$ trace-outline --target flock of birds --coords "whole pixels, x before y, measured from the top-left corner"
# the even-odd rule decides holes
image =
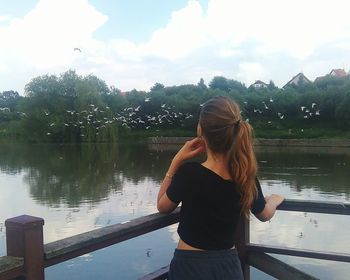
[[[320,114],[320,109],[317,108],[317,104],[315,102],[311,102],[311,107],[303,106],[300,107],[304,119],[307,119],[321,115]],[[253,108],[253,112],[256,114],[263,114],[266,112],[273,112],[270,104],[274,102],[273,98],[270,98],[268,102],[262,101],[262,103],[261,108]],[[286,115],[280,112],[276,112],[276,114],[277,118],[281,120],[285,119]],[[245,100],[244,104],[248,106],[248,104]],[[269,122],[268,120],[268,124],[272,123],[271,119]]]
[[[64,125],[68,129],[79,129],[81,133],[80,136],[85,137],[84,130],[92,128],[96,136],[104,129],[113,124],[116,123],[125,128],[131,129],[134,128],[143,128],[147,130],[152,127],[162,127],[162,125],[179,125],[180,127],[185,126],[185,122],[191,118],[193,118],[193,114],[185,113],[175,109],[177,108],[173,105],[168,105],[163,103],[155,113],[144,113],[142,108],[145,104],[132,107],[132,106],[124,108],[114,115],[108,106],[103,107],[99,107],[93,104],[88,104],[88,109],[80,111],[68,110],[65,111],[64,123],[59,123],[55,121],[50,121],[50,117],[51,113],[47,110],[44,111],[44,115],[48,120],[48,130],[45,135],[49,136],[54,132],[55,127]],[[151,98],[148,97],[143,100],[146,103],[150,102]]]
[[[123,127],[127,128],[131,128],[142,127],[146,129],[153,127],[158,127],[164,124],[169,125],[178,125],[182,127],[185,126],[185,122],[193,117],[193,115],[189,113],[184,113],[178,110],[176,110],[176,106],[163,103],[157,111],[153,113],[142,113],[142,104],[135,107],[131,107],[125,108],[120,112],[116,114],[116,120],[120,122]],[[146,98],[143,102],[150,102],[151,98]]]
[[[89,104],[87,109],[80,111],[70,110],[66,110],[65,121],[62,123],[56,123],[55,121],[49,122],[49,129],[51,128],[52,130],[57,126],[63,126],[68,129],[77,129],[81,132],[80,136],[83,137],[86,135],[82,132],[89,128],[93,128],[96,136],[99,135],[100,131],[106,128],[115,121],[115,118],[107,118],[105,112],[111,109],[107,106],[101,109],[93,104]],[[46,117],[50,118],[50,112],[47,110],[45,110],[44,113]],[[52,134],[49,130],[45,135],[49,136]]]
[[[113,114],[111,110],[108,106],[100,107],[94,104],[89,104],[87,109],[82,111],[66,110],[63,123],[51,120],[56,117],[51,118],[51,113],[47,110],[42,111],[48,122],[48,130],[46,133],[47,137],[51,135],[57,126],[63,126],[69,129],[79,129],[81,137],[84,137],[88,129],[92,129],[97,137],[102,130],[114,124],[118,124],[123,127],[128,129],[139,128],[147,129],[154,128],[159,129],[164,126],[184,127],[189,119],[193,118],[193,114],[182,112],[173,105],[162,103],[155,112],[150,112],[147,108],[147,104],[152,102],[151,97],[145,97],[143,101],[137,105],[124,108],[119,112]],[[286,113],[274,112],[273,105],[274,100],[271,98],[266,101],[262,101],[260,106],[255,106],[250,113],[251,116],[258,115],[274,116],[280,120],[286,119]],[[320,111],[316,103],[312,101],[311,106],[301,106],[300,109],[304,119],[314,118],[320,115]],[[2,107],[0,112],[10,112],[10,108]],[[18,116],[27,117],[26,113],[22,112],[17,112]],[[249,103],[245,100],[244,104],[247,108]],[[267,121],[271,126],[273,119]],[[203,104],[198,105],[203,107]]]
[[[89,104],[87,110],[80,111],[66,110],[65,122],[63,124],[67,129],[72,128],[79,128],[82,133],[87,128],[93,128],[97,137],[102,130],[115,123],[117,123],[123,127],[128,129],[135,128],[145,128],[146,130],[152,127],[160,127],[164,124],[169,125],[176,125],[185,126],[185,121],[193,117],[193,115],[188,113],[183,113],[177,110],[175,106],[163,103],[160,107],[154,114],[151,113],[147,114],[143,112],[142,105],[126,107],[119,112],[113,115],[109,107],[107,106],[103,107],[99,107],[93,104]],[[54,129],[54,127],[61,124],[54,122],[49,122],[48,128]],[[51,112],[47,111],[44,111],[45,116],[49,117]],[[151,98],[144,98],[145,103],[150,102]],[[50,136],[53,132],[49,131],[45,135]],[[83,133],[79,136],[84,137]]]

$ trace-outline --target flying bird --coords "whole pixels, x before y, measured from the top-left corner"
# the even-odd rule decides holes
[[[80,48],[75,47],[74,50],[75,51],[82,52]]]

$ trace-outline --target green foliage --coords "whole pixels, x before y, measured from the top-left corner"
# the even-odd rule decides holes
[[[0,93],[0,136],[20,138],[29,141],[66,142],[113,142],[121,138],[129,138],[156,135],[192,135],[196,127],[200,110],[200,105],[215,96],[221,95],[231,97],[241,106],[243,119],[248,119],[255,129],[257,137],[307,138],[312,137],[350,137],[345,131],[349,131],[350,121],[350,77],[336,78],[328,76],[314,83],[287,87],[280,90],[271,80],[266,88],[256,89],[252,87],[247,88],[240,82],[220,76],[214,77],[207,88],[202,78],[197,85],[183,85],[167,87],[157,82],[149,92],[134,90],[124,93],[113,87],[109,88],[105,82],[94,75],[80,76],[74,71],[68,71],[58,76],[46,75],[34,78],[26,85],[24,98],[14,91],[7,91]]]
[[[105,82],[92,74],[84,77],[78,75],[73,71],[67,71],[59,76],[51,75],[46,75],[34,78],[25,87],[25,97],[20,97],[13,93],[11,97],[19,100],[13,109],[20,118],[16,127],[16,134],[22,138],[29,141],[68,142],[109,142],[116,141],[117,135],[118,127],[110,124],[113,117],[113,113],[108,105],[113,103],[113,108],[117,110],[120,91],[113,89],[109,89]],[[6,116],[8,121],[13,119],[0,112],[0,120]],[[6,92],[1,95],[9,96]],[[13,123],[8,123],[9,126],[13,126]],[[12,130],[8,127],[8,131]]]
[[[224,77],[220,76],[217,76],[213,78],[214,79],[210,82],[209,87],[212,89],[217,89],[228,92],[232,90],[243,91],[247,88],[241,83],[237,81],[232,79],[228,79]]]
[[[163,84],[159,83],[155,83],[155,84],[151,89],[151,91],[155,91],[164,89],[165,87]]]

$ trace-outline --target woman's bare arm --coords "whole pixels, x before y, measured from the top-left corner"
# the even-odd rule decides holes
[[[178,204],[176,204],[169,199],[166,192],[171,182],[172,177],[175,173],[179,166],[186,160],[194,157],[205,150],[200,138],[194,138],[193,140],[187,141],[174,157],[164,179],[159,191],[157,199],[157,208],[159,212],[164,213],[170,213],[176,208]]]
[[[265,222],[270,220],[274,215],[278,206],[279,205],[283,202],[284,198],[285,197],[276,194],[272,194],[272,195],[265,197],[266,204],[262,212],[258,214],[255,215],[260,221]]]
[[[160,213],[168,213],[172,212],[176,208],[178,204],[176,204],[169,199],[166,194],[166,192],[171,182],[172,177],[181,163],[175,160],[173,160],[164,178],[159,191],[157,199],[157,208]]]

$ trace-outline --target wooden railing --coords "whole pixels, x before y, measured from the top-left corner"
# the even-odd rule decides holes
[[[117,243],[148,233],[178,222],[180,210],[179,208],[169,215],[157,213],[122,223],[105,227],[43,245],[43,231],[44,219],[25,215],[5,220],[6,234],[7,256],[0,257],[0,280],[16,279],[29,280],[39,280],[44,279],[44,268]],[[322,252],[256,244],[249,243],[249,220],[241,220],[236,237],[236,246],[240,256],[246,280],[249,279],[249,269],[250,265],[255,267],[270,275],[280,279],[317,279],[274,258],[266,253],[280,254],[345,262],[350,262],[350,255],[330,252]],[[286,200],[279,206],[278,210],[350,215],[350,204],[308,201]],[[166,279],[168,268],[166,267],[140,278],[144,280]]]

